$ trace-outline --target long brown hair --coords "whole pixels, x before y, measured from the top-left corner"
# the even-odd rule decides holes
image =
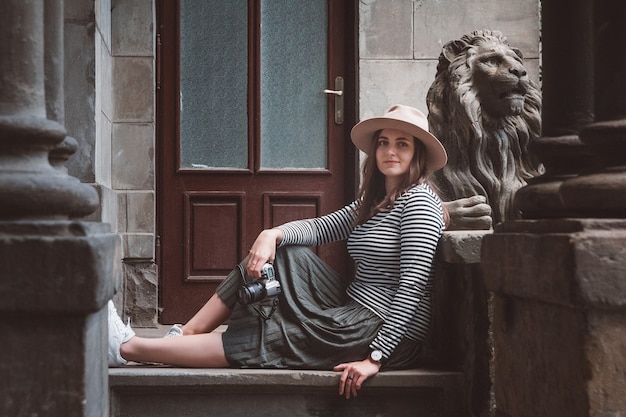
[[[438,189],[430,180],[430,173],[426,168],[426,149],[423,143],[413,136],[414,148],[414,153],[408,170],[396,188],[388,196],[385,186],[385,177],[378,168],[376,161],[376,149],[381,130],[374,134],[367,157],[362,168],[362,181],[358,195],[360,203],[356,220],[356,225],[362,224],[378,213],[390,210],[393,206],[397,198],[409,189],[417,184],[426,183],[438,194]],[[449,216],[444,206],[444,220],[447,227],[449,220]]]

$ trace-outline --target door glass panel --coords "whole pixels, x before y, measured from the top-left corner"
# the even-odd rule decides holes
[[[261,110],[261,168],[327,168],[327,124],[326,120],[327,98],[322,92],[327,86],[327,0],[261,0]]]
[[[248,0],[182,0],[180,6],[180,161],[182,168],[248,168],[248,116],[247,112],[248,64]]]

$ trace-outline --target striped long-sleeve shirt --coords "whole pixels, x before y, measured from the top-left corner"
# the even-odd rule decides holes
[[[279,226],[283,233],[282,244],[318,245],[348,238],[348,250],[356,265],[355,277],[347,290],[348,296],[372,311],[384,320],[384,324],[370,345],[370,349],[380,349],[387,359],[404,337],[421,342],[425,339],[431,315],[431,298],[434,258],[438,242],[444,230],[443,214],[441,201],[427,184],[421,184],[412,188],[398,198],[391,210],[379,213],[360,226],[353,227],[359,202],[354,202],[335,212],[319,218],[295,221]]]

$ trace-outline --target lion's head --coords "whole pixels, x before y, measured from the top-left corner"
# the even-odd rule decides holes
[[[484,195],[492,208],[492,216],[495,223],[518,216],[511,207],[515,191],[526,184],[527,180],[541,173],[541,166],[529,152],[529,143],[540,135],[541,125],[541,93],[534,83],[530,80],[523,62],[521,52],[509,46],[506,38],[498,31],[481,30],[473,32],[445,45],[439,58],[436,77],[427,94],[430,130],[441,140],[449,154],[449,161],[446,167],[435,174],[435,178],[446,200],[454,200],[475,195]]]

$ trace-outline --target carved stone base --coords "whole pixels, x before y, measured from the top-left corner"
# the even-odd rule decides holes
[[[615,120],[595,123],[586,127],[580,132],[581,140],[591,147],[601,159],[603,168],[590,173],[584,174],[564,182],[560,190],[561,197],[563,204],[568,210],[573,211],[581,217],[612,218],[626,218],[626,119]]]
[[[97,192],[90,186],[58,169],[53,168],[49,161],[49,154],[55,145],[61,144],[66,136],[64,127],[56,122],[40,117],[30,116],[0,115],[0,202],[0,219],[66,218],[70,216],[79,217],[92,213],[99,205]]]
[[[543,163],[546,171],[543,175],[530,179],[527,185],[518,190],[514,197],[514,205],[517,211],[522,212],[522,217],[526,219],[555,218],[573,217],[575,213],[565,207],[561,198],[560,189],[563,182],[575,177],[579,172],[590,169],[598,164],[597,155],[575,135],[554,137],[542,137],[531,143],[531,149],[539,156]]]
[[[108,224],[64,221],[52,222],[0,222],[0,332],[2,339],[0,346],[0,374],[2,378],[0,385],[0,416],[85,416],[108,415],[107,382],[107,365],[105,360],[107,347],[107,300],[112,297],[116,280],[120,279],[121,247],[119,237],[110,233]]]
[[[514,417],[593,416],[625,415],[626,411],[626,373],[626,282],[623,278],[626,265],[626,220],[531,220],[504,223],[484,239],[482,255],[486,288],[494,293],[495,396],[498,415]]]
[[[565,205],[572,211],[582,217],[622,218],[626,216],[626,165],[624,166],[608,168],[601,172],[588,175],[581,176],[565,181],[561,187],[560,192]]]

